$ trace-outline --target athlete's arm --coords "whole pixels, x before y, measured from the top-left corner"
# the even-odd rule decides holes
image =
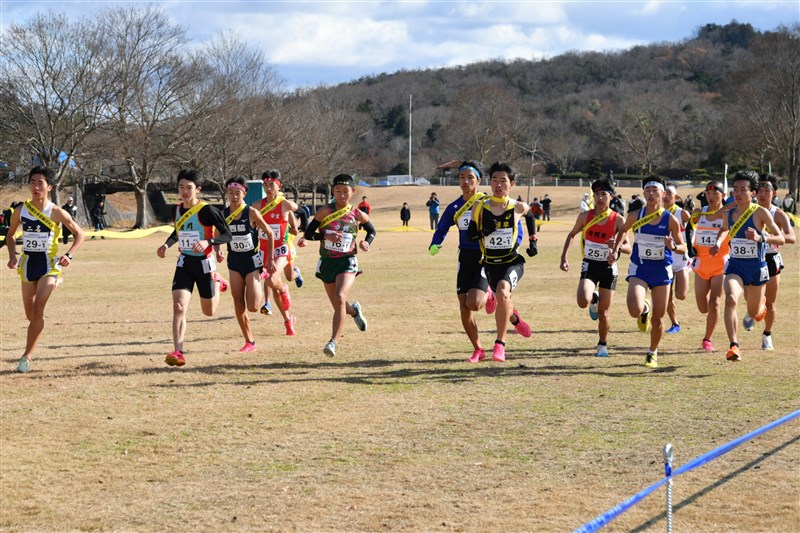
[[[560,269],[565,272],[568,272],[569,268],[569,264],[567,259],[567,255],[575,236],[583,231],[581,230],[585,224],[586,213],[580,213],[577,217],[574,225],[568,234],[565,240],[560,261]]]
[[[293,212],[288,212],[288,223],[289,233],[296,236],[300,234],[299,233],[297,218]]]
[[[785,244],[785,238],[779,227],[767,209],[760,206],[754,216],[756,225],[761,225],[762,231],[766,230],[769,234],[760,233],[756,232],[754,228],[749,228],[747,232],[747,238],[758,242],[763,240],[765,243],[779,246]]]
[[[680,229],[680,223],[674,215],[670,214],[669,223],[669,234],[665,238],[665,245],[668,249],[677,254],[682,255],[686,253],[686,247],[683,240],[684,236]]]
[[[16,246],[15,239],[15,235],[19,226],[22,207],[20,206],[19,208],[15,209],[12,215],[5,241],[9,254],[9,260],[7,264],[9,269],[17,269],[17,256],[15,246]]]
[[[265,267],[268,273],[272,274],[276,271],[276,267],[274,263],[274,234],[272,230],[263,218],[259,210],[249,206],[249,214],[251,226],[258,228],[261,232],[263,234],[267,236],[268,247],[264,255],[266,260]]]
[[[609,255],[609,262],[610,264],[616,261],[623,242],[627,239],[629,230],[638,219],[638,211],[633,211],[635,212],[629,213],[622,228],[620,228],[614,238],[614,244]]]
[[[67,211],[55,206],[52,211],[54,222],[60,223],[70,231],[74,235],[74,240],[72,245],[65,254],[61,256],[58,263],[62,266],[68,266],[71,262],[72,254],[78,250],[84,241],[84,235],[82,230],[78,224],[74,221]]]
[[[449,228],[456,223],[454,217],[457,210],[455,206],[455,202],[453,202],[447,206],[438,223],[430,244],[429,247],[429,251],[433,246],[441,247],[449,231]]]
[[[211,205],[205,205],[198,213],[198,219],[204,226],[217,228],[218,236],[212,238],[207,240],[207,245],[203,245],[203,249],[215,244],[226,244],[232,241],[232,234],[224,217],[218,209]],[[201,243],[204,241],[198,241]]]
[[[790,222],[788,215],[783,211],[779,209],[776,213],[774,217],[775,222],[780,228],[784,235],[785,244],[796,244],[796,236]]]
[[[723,221],[722,225],[718,232],[715,245],[708,251],[711,256],[715,256],[719,251],[721,244],[728,235],[729,227],[728,223],[729,219],[727,216],[722,219]],[[705,217],[708,219],[708,216]]]

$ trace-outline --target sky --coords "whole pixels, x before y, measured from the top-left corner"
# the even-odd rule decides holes
[[[194,43],[200,43],[230,29],[261,50],[289,89],[335,84],[371,75],[407,70],[459,66],[490,59],[540,59],[553,57],[568,51],[613,51],[659,42],[678,42],[691,37],[704,24],[750,23],[757,30],[766,31],[800,22],[800,0],[712,1],[708,0],[594,1],[459,1],[455,0],[405,1],[273,1],[269,0],[191,1],[172,0],[148,2],[160,6],[175,23],[186,27]],[[27,21],[35,12],[62,12],[77,19],[117,4],[148,3],[111,0],[0,0],[0,28]]]

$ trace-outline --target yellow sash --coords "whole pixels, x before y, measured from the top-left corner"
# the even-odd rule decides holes
[[[28,211],[33,215],[53,233],[58,233],[59,226],[41,211],[33,205],[30,199],[24,204]]]
[[[353,210],[353,206],[349,204],[347,205],[324,218],[320,225],[320,228],[324,227],[341,218],[347,215]]]
[[[635,232],[640,228],[645,225],[651,222],[662,215],[665,211],[663,207],[658,210],[636,221],[631,228],[632,231]]]
[[[198,202],[180,217],[177,221],[175,225],[176,231],[180,231],[187,220],[205,206],[208,205],[204,202]]]
[[[584,254],[585,238],[586,234],[591,227],[597,224],[602,220],[610,216],[611,211],[608,207],[605,211],[595,216],[584,228],[582,232],[581,245],[581,252],[583,256],[583,252]]]
[[[471,208],[477,201],[485,197],[485,193],[481,192],[476,192],[471,198],[467,200],[463,206],[454,214],[454,220],[457,224],[457,222],[465,212]]]
[[[692,214],[690,218],[690,223],[693,228],[695,228],[700,218],[707,215],[712,215],[716,214],[719,210],[715,210],[713,211],[709,211]]]
[[[729,234],[732,239],[736,236],[737,233],[758,208],[758,204],[750,204],[747,209],[743,212],[734,224],[730,229]]]
[[[281,193],[279,193],[276,198],[264,207],[259,210],[262,216],[266,214],[273,209],[285,199],[285,196]]]
[[[677,204],[672,204],[668,209],[670,213],[674,215],[676,212],[678,208]]]
[[[231,224],[233,221],[237,219],[239,215],[247,206],[247,204],[243,204],[235,211],[231,213],[230,213],[228,217],[226,217],[226,224]]]

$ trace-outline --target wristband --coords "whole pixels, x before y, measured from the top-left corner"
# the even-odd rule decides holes
[[[538,236],[535,234],[529,236],[529,241],[538,241]]]
[[[66,252],[64,255],[71,260],[73,259],[73,254],[69,253],[71,252]]]

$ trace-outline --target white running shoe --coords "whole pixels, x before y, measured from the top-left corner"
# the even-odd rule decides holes
[[[596,354],[594,354],[598,357],[608,357],[608,354],[609,355],[607,346],[605,345],[598,344],[596,348]]]
[[[774,350],[772,339],[771,335],[763,335],[762,333],[762,350],[766,350],[770,351]]]

